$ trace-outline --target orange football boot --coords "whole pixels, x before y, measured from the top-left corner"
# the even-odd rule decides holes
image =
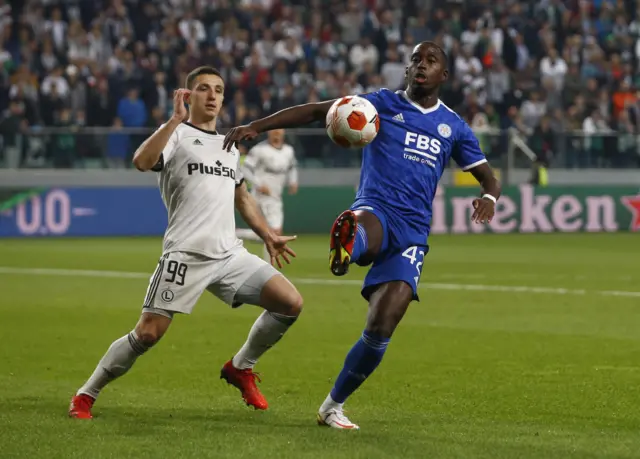
[[[86,394],[79,394],[72,397],[68,413],[69,417],[80,419],[92,419],[93,417],[91,411],[91,409],[95,401],[95,399]]]
[[[331,232],[329,262],[330,260],[330,270],[336,276],[340,276],[345,275],[348,271],[355,240],[357,225],[357,216],[352,210],[346,210],[337,218],[332,227]]]
[[[257,410],[266,410],[268,407],[268,402],[258,389],[255,381],[261,382],[259,376],[250,369],[245,369],[241,370],[235,368],[230,359],[223,367],[221,371],[221,379],[224,379],[229,384],[233,385],[241,391],[242,397],[248,406],[252,406]]]

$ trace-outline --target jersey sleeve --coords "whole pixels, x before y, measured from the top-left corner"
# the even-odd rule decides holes
[[[237,160],[236,173],[235,182],[236,188],[241,186],[244,181],[245,181],[245,177],[243,172],[243,168],[241,166],[241,156],[239,150],[235,147],[233,147],[233,151],[237,156]]]
[[[452,153],[452,157],[458,165],[463,171],[469,170],[479,165],[488,162],[484,154],[481,150],[478,140],[473,132],[466,122],[462,121],[460,133],[458,134]]]
[[[175,151],[179,141],[179,135],[180,125],[174,131],[170,137],[166,145],[161,153],[160,157],[156,165],[152,167],[152,171],[158,172],[162,171],[173,155],[174,151]],[[164,126],[164,124],[158,128],[158,130]]]
[[[383,94],[389,90],[381,89],[380,90],[362,94],[357,95],[367,100],[372,103],[376,110],[380,111],[380,107],[383,102]]]

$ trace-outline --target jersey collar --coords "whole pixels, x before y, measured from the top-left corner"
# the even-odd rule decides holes
[[[416,103],[410,99],[404,90],[400,90],[395,93],[399,94],[408,102],[415,108],[424,114],[432,113],[440,108],[441,104],[440,98],[434,106],[429,108],[425,108]]]
[[[207,134],[214,135],[218,135],[218,133],[217,131],[213,131],[202,129],[198,127],[187,121],[184,121],[183,123],[190,127],[200,131]]]

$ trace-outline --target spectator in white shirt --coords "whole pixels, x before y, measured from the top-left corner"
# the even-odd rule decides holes
[[[530,95],[528,100],[524,101],[520,109],[520,116],[523,124],[530,130],[535,129],[542,117],[546,112],[546,105],[544,101],[540,100],[540,97],[537,91],[533,91]]]
[[[404,82],[405,66],[399,59],[398,52],[394,49],[390,49],[387,54],[387,62],[382,66],[381,71],[384,87],[393,90],[400,89]]]
[[[360,72],[367,62],[371,64],[376,68],[379,60],[379,55],[377,47],[372,44],[369,37],[362,37],[359,44],[353,46],[349,54],[349,59],[350,63],[356,72]]]
[[[304,52],[299,42],[296,42],[294,38],[289,36],[284,39],[277,42],[274,48],[274,54],[276,59],[282,59],[292,64],[304,58]]]
[[[558,51],[554,48],[550,48],[547,56],[542,59],[540,63],[540,67],[541,77],[544,79],[550,79],[554,81],[557,90],[561,90],[564,86],[565,76],[568,70],[568,67],[564,59],[558,56]]]
[[[51,35],[56,50],[60,52],[64,50],[66,46],[68,24],[63,20],[60,8],[57,7],[52,10],[51,19],[45,22],[44,31]]]
[[[207,37],[203,23],[194,17],[192,11],[187,11],[182,20],[179,22],[178,27],[181,35],[185,41],[201,43],[205,41]]]
[[[462,46],[466,48],[474,49],[481,37],[481,35],[478,29],[477,19],[472,19],[469,21],[469,25],[466,30],[462,32],[460,39]]]
[[[455,60],[455,70],[456,78],[468,85],[473,84],[474,80],[482,77],[482,71],[483,69],[480,60],[471,54],[471,48],[467,46],[463,47],[460,55]]]
[[[45,77],[42,83],[41,88],[41,93],[44,95],[49,95],[51,91],[51,88],[54,84],[57,88],[57,92],[63,99],[68,95],[69,91],[69,86],[67,81],[63,75],[63,70],[61,67],[57,67],[52,73]]]

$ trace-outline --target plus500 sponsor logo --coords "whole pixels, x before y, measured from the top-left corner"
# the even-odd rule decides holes
[[[236,178],[235,170],[231,168],[226,166],[222,166],[222,162],[218,161],[213,165],[206,165],[203,163],[187,163],[188,175],[192,175],[197,173],[205,175],[211,175],[224,177],[228,177],[234,179]]]

